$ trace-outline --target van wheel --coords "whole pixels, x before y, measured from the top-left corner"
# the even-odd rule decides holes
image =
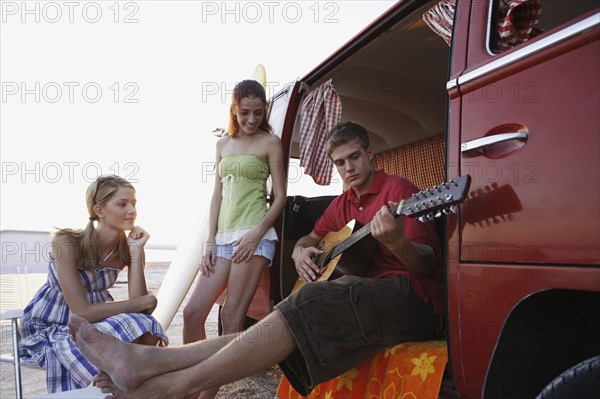
[[[600,356],[595,356],[584,361],[572,367],[557,377],[548,385],[543,389],[536,399],[580,398],[585,398],[590,397],[596,398],[600,389]]]

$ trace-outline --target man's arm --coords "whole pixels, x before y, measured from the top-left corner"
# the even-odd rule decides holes
[[[316,247],[321,239],[313,230],[307,235],[300,238],[294,247],[292,255],[298,275],[306,282],[311,282],[316,280],[320,271],[318,266],[314,263],[312,259],[314,255],[319,255],[323,253],[323,251],[316,248]]]
[[[423,276],[427,276],[432,275],[436,267],[436,262],[434,250],[431,246],[425,244],[415,243],[405,238],[400,243],[385,245],[409,270]]]
[[[431,246],[410,241],[404,234],[403,217],[394,218],[389,211],[388,206],[383,206],[375,215],[371,224],[371,230],[373,237],[386,246],[406,267],[410,271],[425,276],[433,274],[436,268],[435,252]]]

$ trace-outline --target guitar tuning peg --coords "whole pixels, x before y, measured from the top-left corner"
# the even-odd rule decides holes
[[[434,217],[437,218],[441,217],[443,214],[443,212],[441,211],[437,211]]]
[[[450,209],[448,208],[444,208],[442,211],[443,213],[447,215],[451,213]]]
[[[453,205],[449,208],[450,212],[455,213],[459,212],[458,211],[458,207],[455,205]]]
[[[419,218],[418,216],[418,221],[422,222],[426,222],[427,220],[426,216],[420,216]]]

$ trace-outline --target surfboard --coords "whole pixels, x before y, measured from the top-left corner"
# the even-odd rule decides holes
[[[157,294],[158,304],[152,315],[156,318],[165,330],[168,328],[187,294],[200,268],[200,262],[203,251],[203,244],[206,240],[208,220],[208,206],[205,214],[200,223],[187,234],[185,234],[186,239],[179,245],[175,255],[166,273],[163,281]]]
[[[266,76],[266,72],[265,68],[262,64],[258,64],[256,67],[252,76],[252,78],[262,84],[265,89],[266,89],[266,82],[267,84]]]

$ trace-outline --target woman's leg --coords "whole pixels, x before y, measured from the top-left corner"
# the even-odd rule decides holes
[[[225,301],[221,311],[221,319],[223,327],[223,335],[241,331],[244,329],[245,320],[248,309],[258,287],[263,270],[268,266],[269,260],[261,256],[253,256],[248,262],[237,264],[232,264],[227,285],[227,293]]]
[[[226,286],[229,276],[231,262],[223,258],[217,257],[215,268],[215,272],[207,276],[199,275],[194,289],[183,311],[184,322],[183,333],[183,342],[188,343],[195,342],[206,338],[205,322],[215,302]]]
[[[240,263],[239,264],[233,263],[230,270],[227,286],[227,293],[225,302],[221,310],[221,318],[223,329],[223,335],[233,334],[243,330],[247,311],[254,296],[260,280],[264,268],[269,264],[269,260],[261,256],[253,256],[248,262]],[[220,387],[217,387],[207,391],[203,391],[200,395],[200,399],[209,399],[215,397]]]

